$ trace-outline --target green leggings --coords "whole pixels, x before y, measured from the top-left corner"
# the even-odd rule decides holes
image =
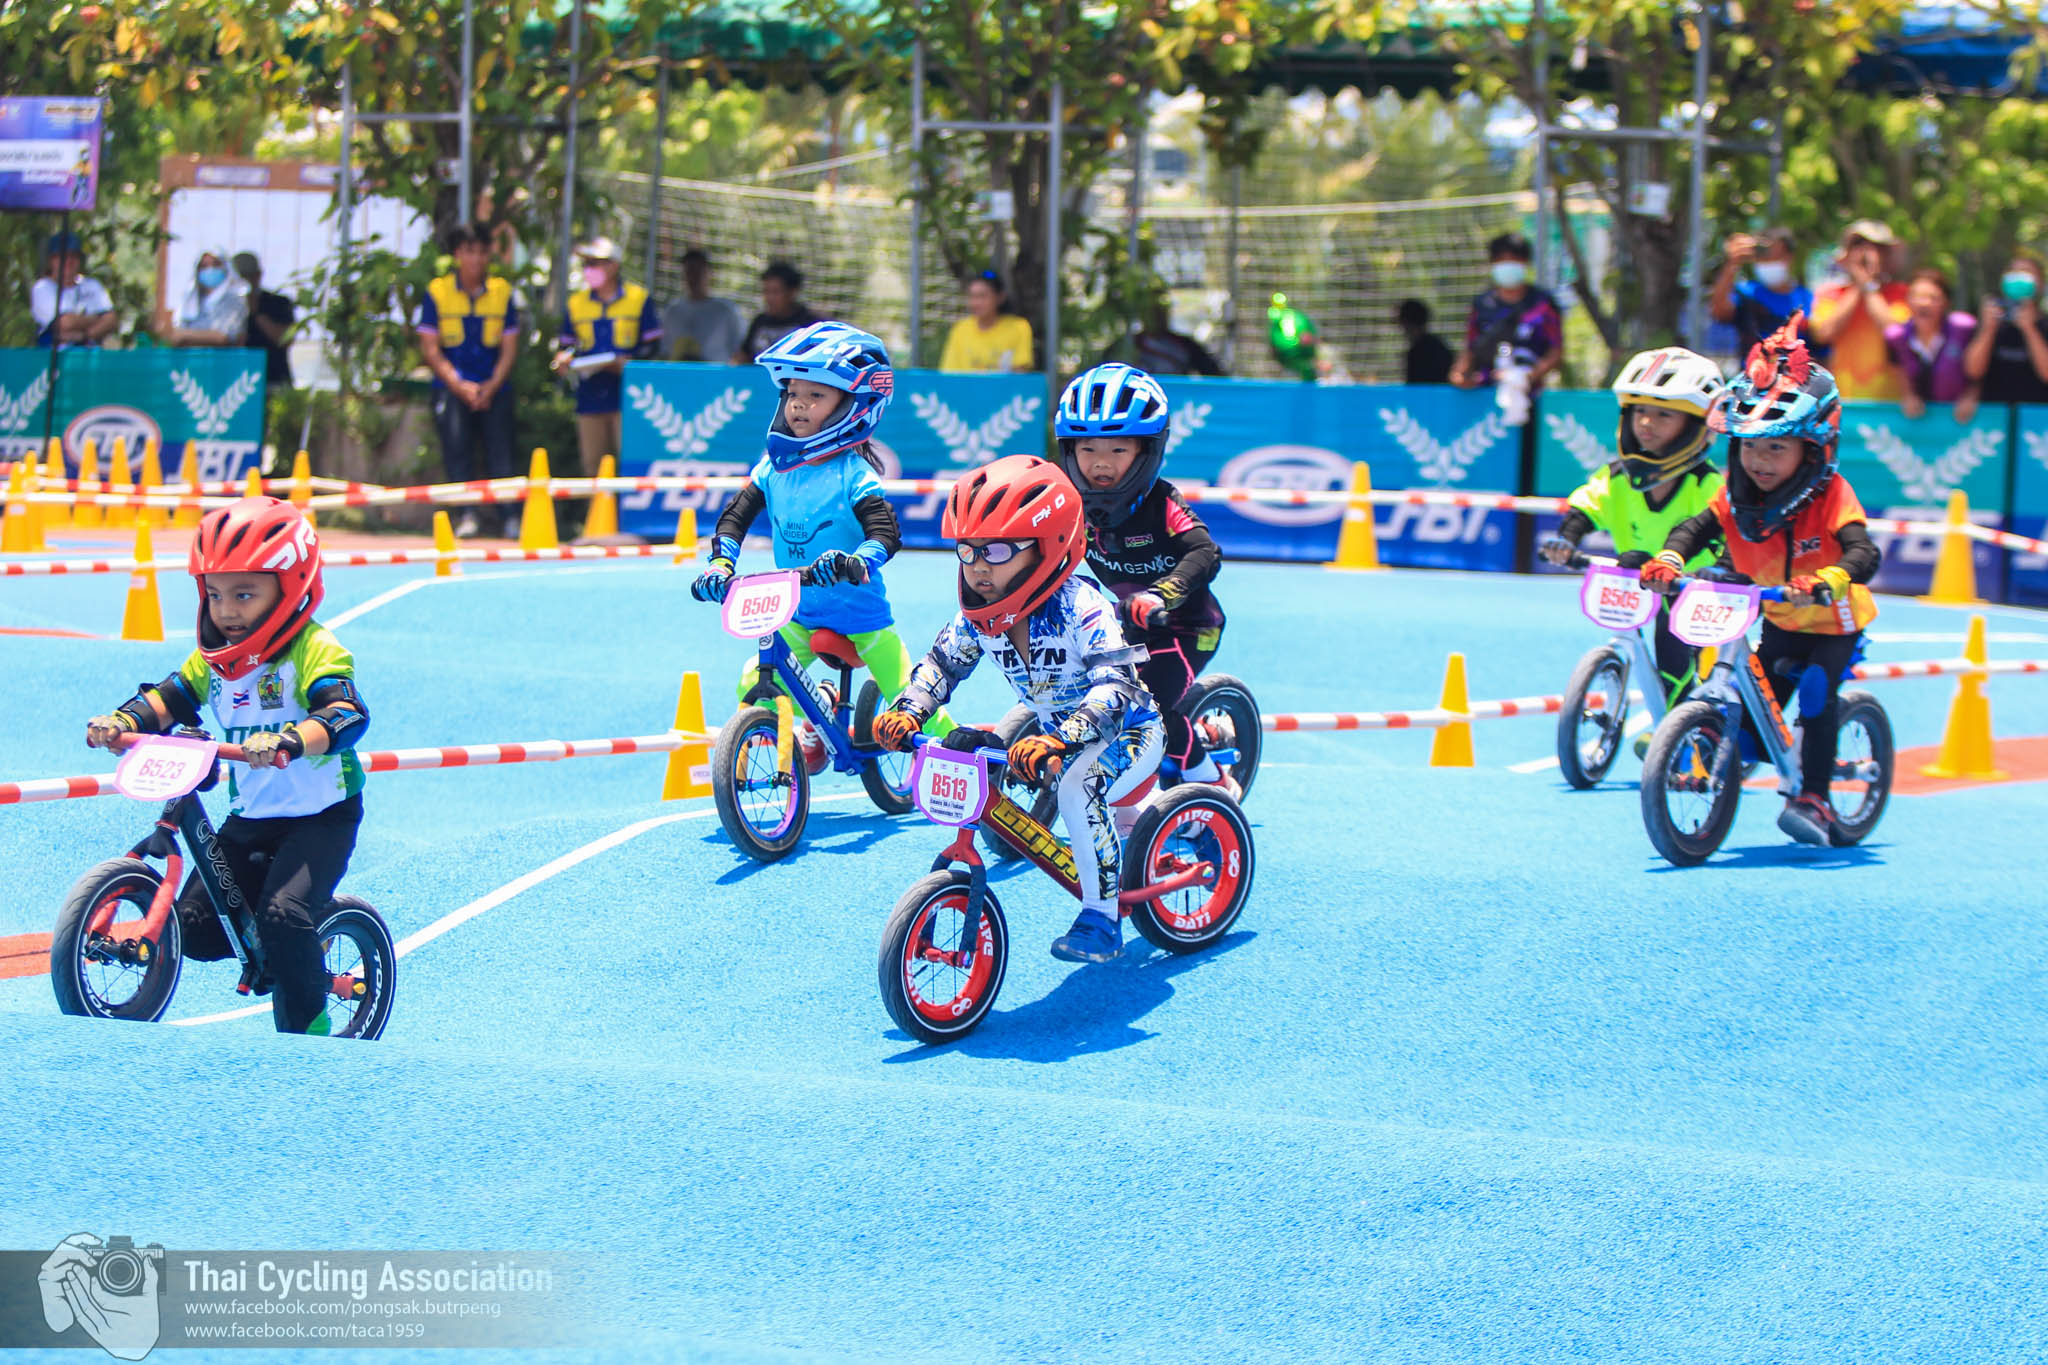
[[[891,626],[876,631],[846,634],[859,653],[862,663],[888,702],[894,702],[907,684],[912,666],[907,648]],[[817,659],[809,644],[811,628],[792,622],[781,628],[780,633],[799,668],[806,669]],[[923,727],[924,733],[941,738],[957,725],[942,707]],[[744,668],[737,691],[742,703],[755,685],[759,670],[758,658]]]

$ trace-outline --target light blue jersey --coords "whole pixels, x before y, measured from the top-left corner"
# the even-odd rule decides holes
[[[826,551],[856,552],[866,538],[853,507],[864,498],[884,495],[877,476],[856,449],[822,461],[776,471],[765,454],[751,471],[750,479],[763,494],[771,525],[775,563],[780,568],[805,568]],[[880,630],[894,624],[879,567],[875,567],[863,585],[804,586],[796,619],[802,625],[848,633]]]

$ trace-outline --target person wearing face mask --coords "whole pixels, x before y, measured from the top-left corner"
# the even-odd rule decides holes
[[[552,366],[556,374],[573,369],[576,376],[576,421],[583,468],[594,475],[603,456],[620,454],[622,411],[622,375],[627,358],[647,359],[657,355],[663,332],[654,301],[645,286],[622,282],[619,247],[610,239],[601,236],[577,248],[583,287],[570,294]]]
[[[1527,371],[1529,392],[1533,394],[1562,360],[1562,313],[1553,295],[1530,281],[1531,243],[1519,233],[1503,233],[1488,243],[1490,288],[1475,298],[1468,315],[1464,348],[1451,368],[1450,383],[1467,389],[1494,382],[1500,348],[1505,344],[1515,365]]]
[[[1980,401],[1994,403],[2048,403],[2048,335],[2044,335],[2039,303],[2043,290],[2044,268],[2041,259],[2028,252],[2015,253],[2001,278],[1998,294],[1983,300],[1976,330],[1964,355],[1964,369],[1969,378],[1980,382]]]
[[[1813,292],[1797,279],[1795,243],[1788,229],[1774,226],[1757,235],[1732,234],[1726,242],[1724,260],[1711,292],[1710,311],[1716,321],[1733,325],[1737,335],[1737,355],[1745,357],[1758,342],[1779,330],[1793,313],[1811,314],[1813,306]],[[1752,271],[1749,280],[1737,279],[1745,265]]]
[[[1842,399],[1900,400],[1906,393],[1904,377],[1892,363],[1885,329],[1909,319],[1905,285],[1893,279],[1893,258],[1898,239],[1886,225],[1872,220],[1858,220],[1846,230],[1836,266],[1846,278],[1817,290],[1808,334],[1816,345],[1830,348],[1829,363]]]
[[[194,282],[162,336],[167,345],[182,347],[242,347],[248,326],[248,299],[244,285],[227,271],[227,252],[210,248],[202,253],[195,266]]]

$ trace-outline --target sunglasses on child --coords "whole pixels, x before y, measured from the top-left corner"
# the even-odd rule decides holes
[[[1034,540],[1018,541],[995,541],[983,547],[978,547],[965,543],[959,543],[955,548],[960,561],[967,566],[982,561],[994,566],[1006,563],[1033,545]]]

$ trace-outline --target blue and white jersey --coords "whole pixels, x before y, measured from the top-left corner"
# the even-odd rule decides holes
[[[778,471],[764,454],[748,476],[763,494],[770,521],[776,567],[804,569],[828,549],[854,553],[866,538],[854,506],[865,498],[884,496],[880,482],[865,459],[854,449],[823,461]],[[844,634],[880,630],[894,623],[879,567],[861,585],[803,586],[796,620],[805,627],[833,629]]]
[[[1144,647],[1125,642],[1113,599],[1091,580],[1075,574],[1029,617],[1028,652],[1020,654],[1007,634],[982,635],[961,612],[941,632],[927,656],[916,664],[903,696],[915,711],[928,718],[974,669],[984,654],[992,655],[1019,698],[1033,712],[1043,729],[1077,746],[1158,719],[1156,704],[1138,675],[1137,666],[1148,657]]]

